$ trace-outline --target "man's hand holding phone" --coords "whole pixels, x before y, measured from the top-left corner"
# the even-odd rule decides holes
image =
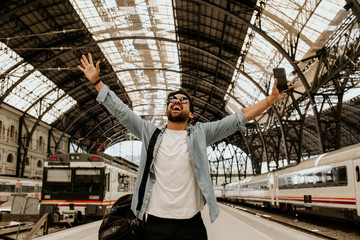
[[[274,76],[277,80],[277,89],[280,90],[285,90],[289,89],[288,82],[287,83],[285,68],[274,68],[273,70]]]

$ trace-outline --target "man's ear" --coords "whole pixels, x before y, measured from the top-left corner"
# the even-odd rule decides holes
[[[165,116],[167,116],[167,110],[165,113]]]
[[[190,111],[188,116],[191,120],[194,116],[192,112],[191,112]]]

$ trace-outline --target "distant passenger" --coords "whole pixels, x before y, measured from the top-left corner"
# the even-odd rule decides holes
[[[270,96],[256,104],[243,109],[218,121],[205,123],[197,123],[193,126],[187,124],[194,116],[194,107],[189,94],[185,91],[180,89],[169,93],[167,97],[167,108],[164,115],[168,118],[167,126],[162,130],[157,139],[154,150],[155,158],[150,170],[150,180],[147,185],[143,204],[138,217],[142,220],[146,213],[145,230],[146,239],[194,239],[198,240],[207,239],[207,233],[200,212],[207,202],[211,223],[218,217],[219,211],[210,176],[206,147],[240,130],[245,131],[245,124],[259,115],[276,101],[282,97],[286,90],[279,91],[276,87],[277,81],[276,79]],[[83,54],[81,61],[83,67],[77,66],[95,86],[98,92],[97,101],[105,106],[113,115],[119,119],[120,123],[143,142],[139,170],[139,174],[143,174],[147,154],[147,146],[153,133],[157,127],[149,121],[144,120],[133,112],[99,78],[100,68],[100,61],[94,66],[90,52],[87,59]],[[137,177],[132,204],[132,210],[136,213],[139,186],[141,179]]]

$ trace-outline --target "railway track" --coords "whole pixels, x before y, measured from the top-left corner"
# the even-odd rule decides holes
[[[12,225],[2,226],[0,229],[0,239],[10,240],[15,239],[14,237],[18,236],[16,235],[21,235],[28,232],[32,229],[33,226],[29,225],[21,224],[20,225],[16,224],[17,225]]]
[[[3,240],[16,240],[14,239],[20,240],[25,239],[25,238],[35,225],[36,224],[25,224],[21,223],[20,228],[18,224],[14,225],[9,225],[1,226],[0,229],[0,239]],[[62,228],[58,226],[53,226],[49,227],[48,232],[51,233],[63,230],[65,228]],[[42,226],[39,230],[34,236],[38,237],[44,235],[44,230]]]
[[[311,235],[325,239],[334,240],[351,240],[360,239],[360,234],[358,225],[349,226],[345,227],[343,222],[326,221],[323,218],[321,223],[317,217],[315,221],[312,216],[292,217],[286,216],[282,213],[276,213],[269,210],[256,208],[251,206],[246,206],[234,203],[225,202],[221,203],[236,209],[268,220],[288,227],[300,231],[304,232]]]

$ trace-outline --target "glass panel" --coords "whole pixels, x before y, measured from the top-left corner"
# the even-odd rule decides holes
[[[100,169],[79,169],[75,171],[75,184],[89,183],[99,183],[100,181],[100,173],[101,173]]]
[[[71,182],[71,170],[69,169],[48,169],[47,172],[47,182]]]
[[[49,124],[50,124],[76,104],[75,100],[65,94],[65,92],[57,88],[57,86],[40,72],[34,70],[33,66],[27,63],[21,63],[23,59],[3,43],[0,42],[0,59],[3,64],[0,65],[0,72],[3,73],[7,71],[14,65],[19,64],[17,67],[7,73],[5,80],[1,82],[0,95],[4,94],[13,84],[17,84],[16,86],[8,95],[4,100],[4,102],[22,111],[27,113],[36,118],[43,116],[42,120]],[[63,96],[63,97],[49,112],[44,115],[43,113],[56,101]],[[43,99],[40,103],[39,99]]]
[[[261,30],[263,31],[281,45],[284,50],[289,52],[289,39],[294,39],[298,33],[300,37],[297,44],[295,60],[300,60],[306,57],[313,55],[312,49],[320,49],[324,44],[327,39],[336,28],[332,22],[338,16],[340,11],[344,11],[343,6],[347,3],[343,0],[315,1],[308,1],[304,0],[298,1],[287,1],[275,0],[266,4],[261,15]],[[288,77],[290,81],[294,80],[296,76],[289,74],[294,70],[288,61],[281,55],[277,49],[273,46],[258,33],[253,32],[255,38],[251,39],[247,37],[243,46],[244,51],[248,41],[250,45],[247,53],[244,65],[244,71],[265,91],[272,86],[273,81],[272,70],[275,67],[285,67]],[[246,78],[240,74],[235,73],[233,77],[235,84],[233,90],[230,86],[228,92],[234,92],[235,97],[246,106],[251,105],[265,98],[262,92],[257,88]],[[231,113],[235,112],[240,106],[234,100],[230,99],[227,103],[226,109]],[[257,12],[255,12],[251,23],[254,24]],[[249,27],[248,35],[253,31]],[[295,33],[290,37],[288,33]],[[323,36],[324,31],[328,36]]]
[[[118,79],[129,93],[129,96],[132,102],[134,112],[143,116],[148,116],[155,122],[160,122],[159,127],[165,123],[163,117],[165,110],[166,92],[180,86],[180,75],[174,72],[170,75],[165,71],[154,70],[154,68],[163,68],[178,71],[179,69],[177,45],[171,42],[157,39],[155,38],[165,38],[176,41],[173,15],[172,0],[166,0],[159,1],[155,0],[145,1],[140,0],[128,1],[119,1],[109,0],[98,2],[88,0],[80,1],[70,0],[70,1],[89,30],[92,33],[95,40],[109,39],[110,40],[98,44],[100,48],[117,73]],[[144,92],[149,89],[157,89],[157,91],[150,91]],[[150,39],[143,39],[144,36],[152,38]],[[160,100],[160,105],[155,101]],[[114,40],[120,37],[124,39]],[[163,90],[159,95],[159,89]]]

